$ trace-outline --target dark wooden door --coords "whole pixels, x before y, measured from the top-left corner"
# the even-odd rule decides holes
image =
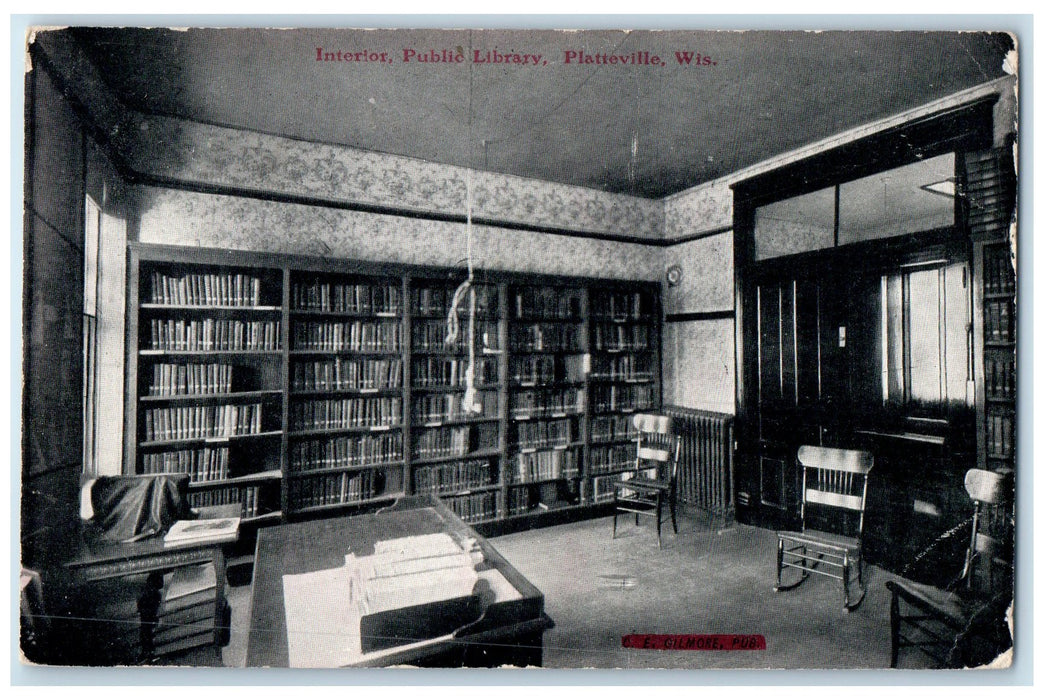
[[[835,371],[824,371],[823,357],[835,354],[831,344],[833,305],[823,294],[823,280],[784,275],[758,278],[743,301],[754,332],[744,334],[745,382],[744,393],[749,399],[744,408],[745,437],[740,452],[739,505],[751,522],[770,527],[795,525],[800,502],[800,478],[795,461],[796,448],[803,444],[824,444],[834,428],[824,407],[831,403],[838,384]]]

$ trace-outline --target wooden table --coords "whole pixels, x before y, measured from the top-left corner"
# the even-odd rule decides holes
[[[413,665],[435,667],[539,666],[542,661],[542,633],[554,624],[544,612],[543,594],[518,573],[497,551],[434,497],[404,497],[392,506],[376,514],[294,523],[260,530],[257,542],[246,665],[250,667],[290,667],[290,661],[283,577],[343,566],[346,554],[372,555],[376,541],[444,532],[459,540],[474,537],[484,557],[486,566],[498,570],[521,595],[518,599],[487,604],[479,620],[447,635],[364,654],[349,666]],[[342,601],[321,599],[315,605],[336,606]]]
[[[153,635],[162,599],[163,574],[183,567],[213,563],[216,577],[214,608],[214,645],[219,648],[227,644],[228,634],[226,587],[225,546],[236,541],[237,535],[186,544],[165,545],[161,535],[135,542],[127,543],[105,541],[83,542],[77,554],[63,565],[71,585],[80,586],[110,579],[148,575],[147,582],[139,598],[138,605],[141,623],[141,654],[144,659],[151,657],[153,649]]]

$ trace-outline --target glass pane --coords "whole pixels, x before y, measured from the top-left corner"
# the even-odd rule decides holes
[[[97,298],[96,293],[98,280],[100,223],[100,210],[92,198],[88,196],[85,203],[84,269],[84,315],[97,316]]]
[[[942,361],[941,344],[940,269],[910,272],[908,276],[909,341],[909,395],[913,401],[936,402],[942,399],[941,373]]]
[[[898,274],[882,276],[882,292],[881,296],[882,312],[882,379],[883,397],[885,402],[893,401],[902,402],[904,398],[904,363],[903,312],[903,276]]]
[[[943,303],[945,336],[944,338],[946,399],[952,402],[972,404],[974,400],[973,392],[968,391],[967,383],[969,379],[968,330],[969,318],[969,299],[967,285],[967,267],[963,264],[947,266],[943,271]]]
[[[759,207],[755,213],[755,258],[759,260],[832,247],[834,243],[834,222],[835,188],[831,187]]]
[[[955,155],[949,153],[840,185],[838,245],[930,230],[954,225],[955,199],[954,195]]]

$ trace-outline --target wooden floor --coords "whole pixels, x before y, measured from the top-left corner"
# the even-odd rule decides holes
[[[870,566],[868,573],[868,592],[864,603],[852,613],[843,612],[838,582],[815,576],[794,591],[774,593],[775,535],[770,531],[736,524],[720,529],[721,523],[681,518],[677,537],[667,529],[661,550],[657,548],[654,528],[646,521],[637,528],[630,517],[621,521],[616,539],[611,539],[611,519],[601,518],[492,538],[491,543],[545,594],[545,608],[556,624],[544,638],[544,666],[548,668],[785,669],[886,669],[889,661],[888,593],[884,584],[892,576]],[[661,651],[623,648],[621,636],[632,633],[763,634],[767,642],[765,651]],[[250,598],[248,585],[232,587],[233,623],[232,639],[219,658],[210,648],[168,660],[170,664],[243,667]],[[923,668],[927,662],[912,652],[901,657],[902,668]]]

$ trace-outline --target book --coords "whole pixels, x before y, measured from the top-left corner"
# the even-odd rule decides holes
[[[164,656],[200,647],[208,646],[214,644],[214,633],[212,628],[204,631],[199,631],[194,634],[183,636],[166,641],[156,645],[153,650],[153,656]]]
[[[216,585],[216,574],[213,562],[201,565],[181,567],[169,575],[169,580],[165,585],[163,601],[159,616],[161,621],[167,621],[172,614],[187,608],[205,603],[213,605]]]
[[[240,518],[233,518],[202,519],[194,520],[179,520],[172,525],[164,537],[164,545],[180,545],[192,543],[231,541],[237,537]]]

